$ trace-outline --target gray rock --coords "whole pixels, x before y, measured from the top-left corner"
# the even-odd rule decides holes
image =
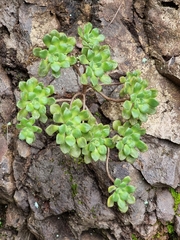
[[[171,222],[173,220],[175,213],[173,208],[174,204],[174,200],[171,194],[168,190],[164,189],[165,190],[161,189],[163,190],[157,190],[157,196],[156,205],[157,203],[156,213],[159,221],[160,221],[164,224],[166,224],[166,222]]]
[[[80,90],[79,79],[79,77],[78,77],[73,69],[74,68],[62,69],[61,70],[61,75],[60,77],[56,79],[53,77],[52,76],[50,72],[46,77],[42,78],[38,76],[38,74],[39,60],[37,63],[37,61],[32,64],[28,66],[28,71],[30,75],[35,77],[45,84],[46,85],[52,84],[55,88],[55,93],[58,94],[59,97],[63,96],[66,92],[72,93],[77,92]]]
[[[17,191],[15,191],[14,195],[14,199],[17,206],[23,210],[23,212],[28,213],[29,211],[29,206],[27,192],[26,194],[25,190],[21,189]]]
[[[179,161],[178,161],[180,153],[180,149],[178,145],[163,140],[159,140],[151,137],[146,137],[145,142],[147,143],[148,147],[149,148],[147,152],[140,154],[139,159],[140,161],[135,162],[135,166],[139,169],[146,180],[147,182],[153,186],[164,186],[162,185],[170,186],[174,188],[178,186],[180,180],[179,177]]]
[[[6,211],[6,227],[12,227],[18,230],[19,231],[23,226],[24,224],[25,226],[26,218],[23,214],[21,210],[17,208],[17,206],[13,204],[9,204]]]
[[[48,33],[53,29],[57,29],[59,27],[59,23],[56,18],[55,14],[49,12],[51,11],[45,7],[43,7],[31,4],[24,4],[26,3],[22,4],[21,5],[19,9],[19,17],[20,27],[22,31],[28,33],[28,36],[30,41],[33,46],[44,46],[43,42],[42,41],[43,36]]]
[[[29,157],[31,153],[31,149],[29,145],[27,144],[26,143],[26,142],[18,140],[17,143],[17,149],[18,153],[21,157],[25,158]]]
[[[6,124],[11,120],[12,115],[15,110],[14,97],[12,92],[10,80],[6,73],[2,67],[1,65],[0,68],[0,118],[2,118]]]
[[[49,147],[41,151],[37,160],[32,162],[32,164],[29,169],[28,178],[26,184],[30,190],[28,192],[28,200],[30,204],[31,208],[33,212],[37,213],[36,215],[37,219],[42,218],[45,216],[49,216],[53,214],[57,215],[65,212],[74,210],[74,202],[72,197],[70,176],[69,170],[67,166],[63,166],[64,161],[66,161],[66,158],[60,151],[59,147],[51,145]],[[38,191],[38,195],[34,194]]]
[[[13,159],[12,154],[8,148],[7,143],[4,137],[0,134],[0,150],[1,148],[0,157],[0,197],[0,202],[2,203],[6,203],[6,201],[11,202],[13,201],[13,193],[15,189],[15,185],[12,172],[12,165]]]
[[[1,65],[0,66],[0,96],[4,95],[5,94],[9,96],[10,95],[12,95],[12,92],[10,80],[6,73]]]
[[[60,216],[52,216],[44,220],[43,222],[36,219],[34,219],[33,215],[30,216],[28,220],[28,227],[30,230],[36,237],[38,239],[48,240],[53,239],[72,240],[76,239],[75,238],[72,232],[72,231],[66,223],[68,218],[68,212],[67,214]]]
[[[56,93],[61,96],[66,92],[75,93],[79,91],[80,89],[80,87],[78,77],[72,67],[68,69],[62,69],[61,74],[61,75],[58,79],[54,79],[54,81],[50,84],[54,85],[55,89],[56,89]]]
[[[180,216],[177,216],[176,214],[175,219],[175,226],[174,224],[175,228],[175,231],[179,237],[180,235]]]
[[[149,51],[152,56],[157,59],[156,64],[157,68],[161,74],[165,76],[180,86],[179,71],[179,62],[171,61],[171,58],[175,56],[179,56],[180,52],[178,47],[179,43],[179,34],[180,28],[178,23],[179,19],[179,11],[180,11],[178,6],[179,2],[177,1],[169,2],[171,1],[164,1],[160,2],[159,0],[150,0],[146,6],[146,12],[145,14],[146,18],[145,31],[147,35],[149,42],[150,48],[149,46]],[[158,27],[156,26],[158,21]]]

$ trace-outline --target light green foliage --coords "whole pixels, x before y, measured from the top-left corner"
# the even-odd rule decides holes
[[[132,234],[131,238],[132,236],[132,240],[138,240],[138,238],[134,235],[136,234]]]
[[[47,127],[46,131],[50,136],[57,132],[56,139],[57,144],[59,144],[61,150],[64,154],[68,154],[73,157],[76,158],[80,157],[80,155],[84,155],[84,162],[89,163],[94,160],[95,161],[100,160],[105,162],[107,151],[107,147],[114,147],[112,140],[108,137],[110,132],[110,128],[108,125],[98,124],[96,123],[96,119],[92,116],[88,110],[81,110],[82,104],[83,106],[81,99],[77,99],[72,102],[71,106],[65,102],[61,105],[55,104],[51,105],[50,110],[53,115],[53,121],[59,125],[51,125]]]
[[[122,88],[120,92],[120,97],[126,98],[124,101],[122,115],[124,122],[122,123],[118,120],[114,121],[112,127],[115,133],[113,137],[110,137],[111,130],[110,125],[105,125],[98,123],[87,107],[86,104],[86,93],[91,89],[100,93],[104,84],[111,84],[111,79],[108,73],[116,68],[118,64],[111,59],[109,46],[101,44],[105,37],[101,34],[97,28],[93,28],[91,23],[86,23],[83,28],[78,28],[79,39],[82,44],[82,49],[76,57],[73,51],[76,43],[76,39],[54,30],[44,36],[43,41],[46,48],[35,48],[33,51],[34,55],[41,58],[39,69],[39,76],[46,76],[50,70],[55,79],[59,77],[62,68],[67,68],[74,64],[79,75],[82,86],[82,92],[78,92],[72,99],[56,99],[51,96],[54,94],[54,87],[50,85],[46,87],[35,78],[31,78],[26,82],[22,81],[18,84],[21,92],[20,99],[17,103],[19,110],[17,117],[18,123],[17,128],[21,130],[19,136],[20,140],[25,140],[28,144],[32,144],[35,139],[35,134],[43,131],[40,127],[35,125],[38,120],[45,124],[48,119],[46,112],[48,106],[49,108],[51,123],[46,129],[46,133],[50,136],[56,135],[56,142],[64,154],[68,154],[75,159],[83,159],[84,163],[88,164],[94,161],[105,161],[108,163],[110,149],[115,148],[119,151],[118,156],[121,161],[125,160],[133,164],[139,153],[147,150],[147,145],[141,140],[141,136],[145,134],[145,129],[141,128],[141,124],[147,120],[149,114],[154,114],[158,103],[156,99],[157,91],[153,89],[147,89],[148,85],[147,81],[142,79],[139,71],[128,73],[126,77],[121,77]],[[114,184],[107,190],[111,193],[107,203],[110,208],[117,202],[119,210],[124,213],[128,210],[128,204],[133,204],[135,201],[133,194],[135,190],[134,186],[129,185],[130,177],[128,176],[121,180],[117,178],[114,180],[106,169],[109,177]],[[81,64],[85,72],[82,72],[78,69]],[[76,185],[72,185],[74,191],[76,191]],[[108,100],[114,100],[107,97],[101,93]],[[76,97],[81,96],[83,101]]]
[[[100,82],[108,84],[111,83],[111,79],[107,72],[111,71],[117,67],[117,63],[111,59],[109,46],[105,45],[100,45],[100,42],[104,40],[104,35],[100,34],[98,29],[96,28],[92,29],[92,25],[93,24],[89,23],[88,24],[83,27],[85,28],[78,28],[78,31],[79,35],[82,39],[83,48],[82,48],[80,57],[79,58],[80,63],[86,65],[86,69],[85,73],[82,74],[80,79],[82,84],[92,84],[93,88],[97,90],[97,91],[101,91],[102,87],[99,84]]]
[[[172,188],[170,188],[170,190],[171,194],[174,199],[174,209],[175,213],[177,213],[178,207],[180,203],[180,193],[176,192],[176,190]]]
[[[39,75],[43,77],[44,75],[45,77],[51,68],[52,74],[56,79],[60,76],[60,72],[61,68],[67,68],[76,63],[76,59],[74,56],[70,56],[68,55],[74,48],[76,41],[74,37],[67,37],[65,33],[60,33],[56,30],[51,30],[50,34],[46,34],[43,39],[44,44],[45,44],[48,49],[34,48],[33,53],[36,56],[41,58],[42,60],[39,67]]]
[[[41,128],[34,126],[33,125],[37,119],[44,123],[47,121],[46,110],[46,105],[50,105],[54,103],[55,101],[56,100],[52,97],[48,97],[51,96],[54,92],[54,87],[50,85],[46,87],[44,87],[43,83],[39,82],[36,78],[30,78],[27,82],[21,81],[19,84],[19,88],[21,91],[21,96],[20,94],[21,99],[17,102],[17,106],[20,110],[17,115],[17,119],[21,123],[17,124],[17,128],[22,130],[21,131],[18,137],[22,140],[26,140],[27,143],[30,144],[35,140],[35,136],[34,133],[36,132],[40,133],[41,132]]]
[[[113,192],[113,194],[108,198],[107,203],[108,207],[113,207],[115,202],[117,203],[119,210],[123,213],[127,212],[128,208],[128,204],[131,204],[135,203],[135,197],[131,194],[135,192],[135,187],[131,185],[129,185],[130,179],[129,175],[122,180],[118,179],[117,177],[115,181],[114,180],[114,185],[113,185],[108,188],[108,192],[111,193]]]
[[[126,77],[122,77],[120,78],[120,82],[124,84],[124,86],[120,92],[120,96],[123,97],[121,96],[130,95],[130,99],[125,101],[123,105],[123,109],[122,114],[123,118],[129,121],[132,125],[138,122],[146,122],[149,114],[153,114],[156,112],[156,108],[159,104],[157,100],[155,99],[157,95],[157,90],[153,89],[145,89],[149,86],[148,85],[147,81],[142,79],[140,76],[140,71],[135,71],[131,73],[129,72]]]
[[[173,224],[171,223],[170,222],[167,226],[168,233],[171,235],[173,235],[175,231],[174,228]]]
[[[131,163],[132,163],[138,158],[139,152],[140,151],[142,152],[147,151],[147,146],[144,142],[140,140],[140,137],[145,134],[145,129],[141,128],[139,124],[137,122],[135,125],[131,125],[129,121],[127,121],[122,125],[120,121],[118,120],[117,120],[113,122],[113,126],[114,130],[116,130],[118,134],[113,137],[113,141],[116,145],[116,147],[119,151],[119,159],[121,160],[125,160]]]

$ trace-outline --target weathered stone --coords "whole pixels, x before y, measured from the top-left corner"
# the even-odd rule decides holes
[[[171,222],[173,220],[175,213],[173,208],[174,204],[174,200],[171,194],[168,190],[164,189],[166,190],[158,190],[157,193],[157,201],[156,199],[157,206],[156,210],[157,216],[159,220],[160,221],[164,224],[166,224],[166,222]]]
[[[67,92],[71,93],[76,92],[80,91],[79,78],[73,69],[74,68],[62,69],[61,70],[61,76],[55,80],[50,73],[45,77],[44,78],[40,78],[38,75],[38,71],[39,63],[41,62],[37,61],[39,62],[34,62],[34,63],[28,66],[28,71],[30,75],[35,77],[41,81],[46,85],[50,84],[54,86],[55,88],[55,93],[59,95],[57,96],[62,96]]]
[[[180,112],[179,108],[180,102],[178,95],[179,95],[179,89],[172,83],[163,77],[158,73],[153,65],[153,62],[149,63],[149,69],[145,68],[142,71],[142,77],[148,80],[150,87],[158,90],[158,94],[157,99],[159,103],[156,114],[150,116],[147,122],[142,125],[146,130],[146,134],[163,139],[167,139],[175,143],[180,144],[180,126],[179,122],[180,116]],[[121,113],[122,109],[122,104],[113,102],[106,102],[102,104],[101,108],[105,116],[111,120],[122,119]],[[118,98],[120,89],[118,88],[112,92],[111,97]],[[156,79],[156,81],[153,80]]]
[[[146,6],[146,10],[145,14],[146,18],[144,28],[148,38],[149,44],[149,51],[152,56],[157,59],[156,62],[157,68],[160,72],[160,73],[176,83],[176,84],[180,85],[179,70],[179,65],[178,61],[171,59],[173,57],[180,56],[180,51],[178,47],[179,43],[179,36],[180,28],[178,23],[179,19],[179,11],[180,13],[179,5],[179,1],[170,1],[150,0]],[[158,26],[156,25],[158,21]]]
[[[11,119],[12,115],[15,110],[14,97],[11,88],[10,80],[6,73],[2,67],[1,65],[0,67],[0,116],[7,124]]]
[[[1,12],[0,27],[4,26],[8,29],[9,33],[11,32],[16,24],[18,16],[18,12],[19,2],[15,1],[17,0],[12,0],[7,2],[6,0],[2,0],[1,3]]]
[[[26,217],[24,216],[23,215],[22,211],[19,209],[13,204],[9,204],[7,208],[6,215],[6,227],[12,227],[18,230],[18,231],[22,228],[26,221]]]
[[[0,201],[3,203],[7,201],[10,202],[12,201],[12,197],[15,187],[14,181],[12,173],[12,160],[13,162],[12,154],[8,149],[8,147],[5,139],[1,134],[0,137],[0,150],[1,148],[0,155],[0,195]]]
[[[144,125],[147,130],[147,134],[164,139],[167,139],[176,143],[180,144],[180,134],[179,123],[180,115],[179,106],[180,104],[178,94],[179,96],[179,89],[170,82],[159,74],[158,73],[154,65],[154,61],[148,58],[143,50],[146,46],[147,42],[144,35],[141,40],[140,38],[141,32],[145,31],[140,27],[143,23],[136,21],[137,29],[134,28],[131,21],[131,7],[132,1],[126,4],[122,1],[122,6],[125,6],[120,14],[117,15],[112,24],[108,25],[108,20],[110,21],[111,12],[113,7],[117,7],[120,3],[115,1],[113,6],[110,0],[110,2],[105,1],[107,5],[101,8],[100,17],[103,19],[102,24],[104,27],[103,32],[106,37],[106,41],[111,47],[115,59],[119,64],[119,72],[123,74],[130,70],[139,69],[142,71],[142,76],[148,80],[151,87],[158,89],[158,99],[160,103],[157,109],[157,114],[150,116],[148,122]],[[169,45],[165,37],[161,42],[161,37],[159,40],[155,27],[156,29],[157,17],[156,19],[157,14],[154,9],[161,9],[160,12],[165,16],[164,9],[173,13],[174,9],[162,7],[158,0],[152,0],[148,3],[147,18],[147,25],[154,34],[148,33],[147,35],[151,42],[151,46],[158,48],[160,53],[162,52],[162,48],[169,53],[169,48],[178,46],[178,42],[175,44]],[[104,114],[111,119],[114,120],[120,117],[121,119],[121,104],[116,104],[112,102],[104,104],[102,107]],[[148,13],[149,10],[154,16],[153,28],[149,22],[148,18],[151,18]],[[135,6],[137,9],[140,3],[144,10],[145,1],[136,1]],[[162,31],[166,35],[171,34],[166,32],[169,28],[158,27],[158,29],[167,29]],[[137,46],[137,36],[138,36],[142,46]],[[174,20],[173,25],[175,28],[179,28],[175,22],[178,20]],[[168,26],[170,20],[166,17],[167,25]],[[172,40],[174,41],[178,41],[179,37]],[[178,36],[178,32],[174,30],[177,37]],[[145,57],[146,63],[142,61]],[[115,97],[118,97],[118,90]],[[167,44],[163,44],[165,40]],[[179,66],[174,68],[179,69]],[[129,16],[127,9],[129,10]],[[142,9],[138,10],[142,12]],[[176,11],[176,17],[178,11]],[[157,18],[160,18],[159,14]]]
[[[28,194],[28,199],[31,208],[35,215],[37,219],[41,219],[45,217],[49,216],[53,214],[56,215],[64,213],[64,212],[74,210],[74,202],[72,197],[71,186],[72,185],[69,170],[67,166],[63,166],[64,161],[69,161],[70,159],[63,155],[60,150],[58,146],[51,146],[40,152],[38,159],[36,161],[32,161],[32,163],[29,169],[28,178],[26,183],[29,189]],[[35,192],[39,192],[40,193],[36,196]]]
[[[147,134],[163,139],[166,139],[178,144],[180,144],[180,126],[179,122],[180,116],[180,112],[179,105],[180,107],[179,93],[179,89],[172,83],[168,81],[168,80],[161,76],[155,71],[154,66],[152,66],[149,70],[143,73],[143,77],[144,75],[148,80],[150,84],[150,87],[154,88],[158,90],[158,94],[157,98],[159,102],[159,106],[157,108],[157,113],[154,115],[150,116],[147,122],[143,124],[143,127],[145,127]]]
[[[31,154],[31,150],[30,146],[23,141],[18,140],[17,143],[17,150],[20,156],[24,158],[26,158]]]
[[[99,18],[101,19],[103,28],[102,29],[103,34],[106,36],[105,42],[109,45],[112,51],[112,56],[118,63],[119,70],[121,74],[125,74],[128,71],[138,68],[143,69],[144,65],[142,62],[142,58],[147,57],[142,48],[142,47],[137,45],[138,40],[138,36],[137,31],[133,23],[133,16],[132,12],[133,6],[133,1],[129,0],[128,2],[124,0],[120,2],[118,0],[110,1],[102,0],[100,5]],[[116,12],[119,6],[120,6],[119,12],[120,14],[117,13]],[[116,15],[114,21],[113,18],[115,13]],[[112,19],[114,22],[111,23]]]
[[[30,216],[28,220],[28,227],[30,230],[36,237],[38,239],[48,240],[53,239],[72,240],[74,240],[75,239],[71,229],[68,226],[66,222],[68,218],[68,213],[67,215],[57,216],[52,216],[44,220],[43,222],[36,219],[34,219],[33,215]]]
[[[79,79],[74,70],[72,69],[74,68],[70,68],[68,69],[62,69],[61,74],[61,76],[57,79],[56,79],[50,84],[54,85],[55,89],[56,89],[56,93],[60,95],[61,97],[64,93],[69,92],[78,92],[80,90]]]
[[[15,203],[16,201],[17,206],[23,210],[23,212],[28,213],[29,211],[29,206],[27,193],[22,189],[21,189],[17,191],[15,191],[14,197]]]
[[[57,29],[59,27],[59,23],[56,18],[55,14],[50,13],[50,11],[45,7],[41,7],[36,5],[26,4],[21,4],[19,11],[19,20],[21,29],[27,34],[28,33],[30,39],[29,39],[32,45],[40,46],[44,46],[44,45],[42,41],[43,36],[48,33],[53,29]]]
[[[162,140],[157,140],[145,138],[150,150],[149,154],[143,153],[133,167],[126,163],[117,161],[117,151],[111,152],[110,171],[114,178],[130,175],[132,179],[131,183],[137,187],[135,195],[137,200],[135,204],[129,207],[129,211],[125,214],[118,213],[116,207],[109,209],[105,206],[108,195],[107,188],[111,183],[105,172],[105,165],[101,163],[93,164],[86,166],[73,163],[71,159],[60,152],[59,147],[46,143],[52,140],[39,135],[36,142],[30,147],[12,138],[9,147],[15,148],[13,169],[17,190],[14,196],[17,206],[21,208],[25,214],[29,214],[28,221],[28,227],[33,234],[28,233],[27,226],[20,227],[19,222],[15,222],[19,213],[17,209],[12,213],[8,207],[8,226],[18,229],[16,235],[6,229],[6,236],[2,240],[41,239],[63,239],[70,240],[88,238],[116,240],[131,240],[132,228],[136,231],[141,238],[149,240],[159,231],[155,212],[156,208],[155,196],[156,188],[152,189],[149,183],[157,187],[162,185],[176,187],[180,181],[179,163],[179,146],[180,142],[179,125],[179,89],[168,81],[165,77],[179,80],[179,59],[178,40],[179,28],[177,21],[179,12],[178,1],[142,0],[101,0],[96,4],[92,1],[70,1],[22,0],[16,1],[12,0],[8,1],[2,0],[0,27],[0,44],[1,50],[0,59],[10,77],[10,82],[5,75],[0,76],[0,96],[6,97],[2,102],[0,124],[10,122],[15,106],[11,86],[18,100],[17,86],[22,77],[19,73],[28,70],[29,74],[25,74],[23,80],[30,76],[34,76],[41,80],[46,85],[52,83],[56,88],[57,93],[60,97],[64,95],[69,97],[79,90],[77,78],[72,69],[63,71],[60,79],[55,79],[49,75],[45,78],[38,78],[37,69],[39,62],[33,63],[35,58],[31,55],[33,44],[42,46],[42,36],[54,28],[62,28],[66,21],[71,24],[71,28],[63,28],[73,36],[78,25],[83,23],[90,18],[95,26],[104,26],[101,30],[106,35],[106,42],[110,45],[114,59],[118,60],[119,70],[112,76],[115,82],[125,72],[140,68],[143,77],[148,79],[151,87],[158,89],[158,97],[160,104],[156,115],[150,117],[148,122],[144,124],[148,135],[172,141],[178,145]],[[111,119],[121,118],[121,105],[115,106],[111,104],[104,106],[104,114]],[[104,90],[104,93],[117,97],[119,90],[110,88]],[[0,190],[0,198],[3,203],[11,201],[12,195],[10,199]],[[71,21],[80,13],[76,9],[82,10],[83,17],[79,22]],[[157,211],[159,219],[163,218],[161,212],[163,206],[159,203]],[[1,154],[8,149],[3,142]],[[89,235],[95,228],[99,234]],[[98,106],[92,105],[92,110],[96,111]],[[155,62],[158,71],[166,77],[160,76],[155,67]],[[168,209],[166,219],[171,219]],[[0,177],[8,177],[1,174],[2,168],[0,168]],[[94,7],[90,15],[91,4]],[[98,98],[101,104],[103,99]],[[157,193],[157,199],[161,198]],[[175,19],[171,18],[174,13]],[[171,32],[177,30],[176,34]],[[180,227],[178,222],[176,228]],[[171,24],[166,27],[166,23]],[[156,60],[152,60],[152,55]]]
[[[175,219],[175,232],[176,232],[179,237],[180,235],[180,216],[177,216],[176,214]]]
[[[9,96],[10,95],[12,95],[12,92],[10,80],[6,73],[0,64],[0,96],[4,95],[5,94]]]
[[[159,140],[155,138],[150,137],[146,137],[146,139],[145,140],[149,148],[147,152],[140,154],[139,158],[140,162],[139,161],[135,162],[135,166],[139,169],[146,180],[147,182],[153,186],[164,186],[162,185],[170,186],[174,188],[176,188],[177,187],[180,180],[179,177],[180,176],[179,171],[180,168],[179,163],[180,165],[179,160],[180,150],[179,146],[170,142],[168,142],[164,140]]]

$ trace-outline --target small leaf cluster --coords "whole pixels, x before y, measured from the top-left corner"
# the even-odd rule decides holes
[[[59,125],[53,124],[47,127],[46,131],[50,136],[57,132],[56,139],[56,143],[60,145],[60,149],[64,154],[68,154],[73,157],[76,158],[80,157],[80,155],[84,155],[84,162],[89,163],[92,161],[96,161],[98,160],[105,161],[106,157],[107,150],[107,146],[113,146],[112,141],[108,138],[107,138],[110,132],[110,129],[108,125],[96,124],[96,119],[92,116],[88,110],[81,110],[83,104],[80,99],[75,99],[71,104],[63,102],[61,106],[57,104],[50,105],[50,111],[53,115],[53,121]]]
[[[35,140],[35,133],[41,133],[42,131],[43,130],[39,127],[38,126],[34,126],[35,120],[35,119],[31,117],[32,118],[26,119],[28,118],[23,117],[20,122],[17,126],[16,125],[17,129],[21,129],[20,133],[19,134],[19,139],[21,140],[25,140],[28,144],[32,144]]]
[[[148,118],[148,115],[154,114],[156,112],[156,108],[159,104],[157,100],[155,99],[157,95],[157,90],[153,89],[145,89],[149,86],[148,85],[147,81],[141,78],[140,75],[140,71],[135,71],[131,73],[129,72],[126,77],[121,77],[120,80],[121,83],[124,83],[124,87],[121,89],[120,94],[121,97],[126,95],[130,95],[130,99],[125,101],[123,105],[123,109],[122,114],[123,118],[130,121],[132,125],[139,121],[142,122],[146,122]]]
[[[117,67],[117,63],[111,59],[109,46],[105,45],[100,45],[100,42],[104,40],[105,36],[99,33],[99,29],[95,28],[92,28],[92,24],[90,23],[89,23],[84,26],[84,28],[78,28],[78,33],[80,36],[82,40],[83,47],[81,51],[81,55],[78,58],[81,64],[85,65],[86,67],[85,73],[82,74],[80,78],[81,83],[85,85],[89,83],[92,84],[93,88],[97,90],[97,91],[101,91],[102,87],[99,84],[99,82],[107,84],[111,83],[111,79],[107,72],[111,71]]]
[[[45,35],[43,39],[44,44],[45,44],[48,49],[36,48],[33,49],[33,54],[36,56],[41,58],[42,60],[39,67],[39,75],[43,77],[46,76],[51,68],[52,74],[56,79],[60,76],[60,72],[61,68],[68,68],[72,65],[76,63],[76,59],[74,56],[70,56],[68,55],[74,48],[76,41],[74,37],[67,37],[67,35],[56,30],[52,30],[50,33]]]
[[[134,125],[130,125],[132,124],[128,121],[126,121],[122,126],[122,123],[118,120],[117,120],[113,122],[113,128],[118,134],[113,137],[113,141],[117,144],[115,145],[119,152],[118,156],[121,161],[124,160],[125,160],[130,163],[134,163],[134,161],[138,158],[139,152],[139,151],[144,152],[148,150],[147,146],[144,142],[140,140],[141,136],[145,134],[145,129],[141,128],[139,124],[137,123]]]
[[[50,85],[46,87],[34,77],[33,77],[26,81],[28,82],[22,81],[19,84],[19,88],[21,91],[20,99],[17,103],[17,106],[20,110],[17,115],[17,119],[21,123],[17,124],[17,128],[22,130],[21,131],[18,137],[22,140],[26,140],[26,142],[30,144],[35,140],[35,136],[34,133],[37,132],[41,132],[41,129],[38,127],[33,125],[37,119],[44,123],[47,121],[46,110],[46,105],[50,105],[54,103],[55,101],[56,100],[52,97],[48,97],[51,96],[54,92],[54,87]]]
[[[116,203],[117,203],[119,209],[122,213],[126,213],[128,209],[128,204],[134,204],[135,202],[135,197],[132,195],[135,191],[135,187],[131,185],[129,185],[130,180],[131,180],[129,176],[126,176],[125,178],[121,180],[118,178],[114,181],[114,185],[113,185],[108,188],[108,192],[111,193],[112,193],[109,197],[107,201],[107,206],[109,207],[113,207],[115,202]]]

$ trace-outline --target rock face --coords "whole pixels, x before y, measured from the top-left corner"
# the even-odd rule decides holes
[[[56,239],[69,240],[79,239],[84,240],[128,240],[134,237],[145,240],[158,239],[170,239],[167,228],[168,221],[174,224],[175,233],[180,237],[180,218],[174,210],[174,200],[169,191],[169,186],[176,189],[180,183],[180,104],[179,95],[180,75],[179,24],[180,2],[176,0],[171,1],[149,0],[122,0],[76,1],[18,0],[1,0],[0,15],[0,60],[1,64],[0,69],[0,226],[0,240],[21,240],[25,239],[34,240],[52,240]],[[67,96],[79,91],[79,85],[78,78],[73,69],[64,69],[60,78],[56,79],[49,75],[44,78],[39,78],[37,73],[39,61],[31,54],[34,46],[42,46],[42,37],[53,29],[59,30],[71,35],[76,34],[76,27],[90,20],[106,37],[105,43],[110,45],[113,57],[118,63],[118,68],[112,75],[115,82],[128,71],[140,69],[144,78],[148,79],[150,87],[158,89],[158,99],[160,104],[155,115],[151,116],[144,126],[148,131],[144,139],[150,150],[140,155],[139,159],[132,165],[128,163],[117,161],[117,153],[112,153],[111,160],[109,166],[112,176],[122,178],[129,175],[136,190],[135,194],[136,203],[130,206],[129,210],[126,214],[122,214],[115,208],[107,208],[106,203],[108,196],[107,188],[112,185],[105,172],[105,164],[98,162],[86,166],[78,163],[60,151],[59,147],[55,145],[54,140],[43,134],[37,135],[37,141],[30,146],[18,139],[18,132],[15,127],[17,110],[16,103],[19,97],[18,82],[33,76],[37,78],[46,85],[52,83],[55,87],[58,96]],[[97,95],[97,100],[91,104],[90,109],[96,113],[99,107],[109,121],[121,118],[121,105],[105,101]],[[118,97],[120,88],[115,86],[103,89],[105,93],[113,97]]]

